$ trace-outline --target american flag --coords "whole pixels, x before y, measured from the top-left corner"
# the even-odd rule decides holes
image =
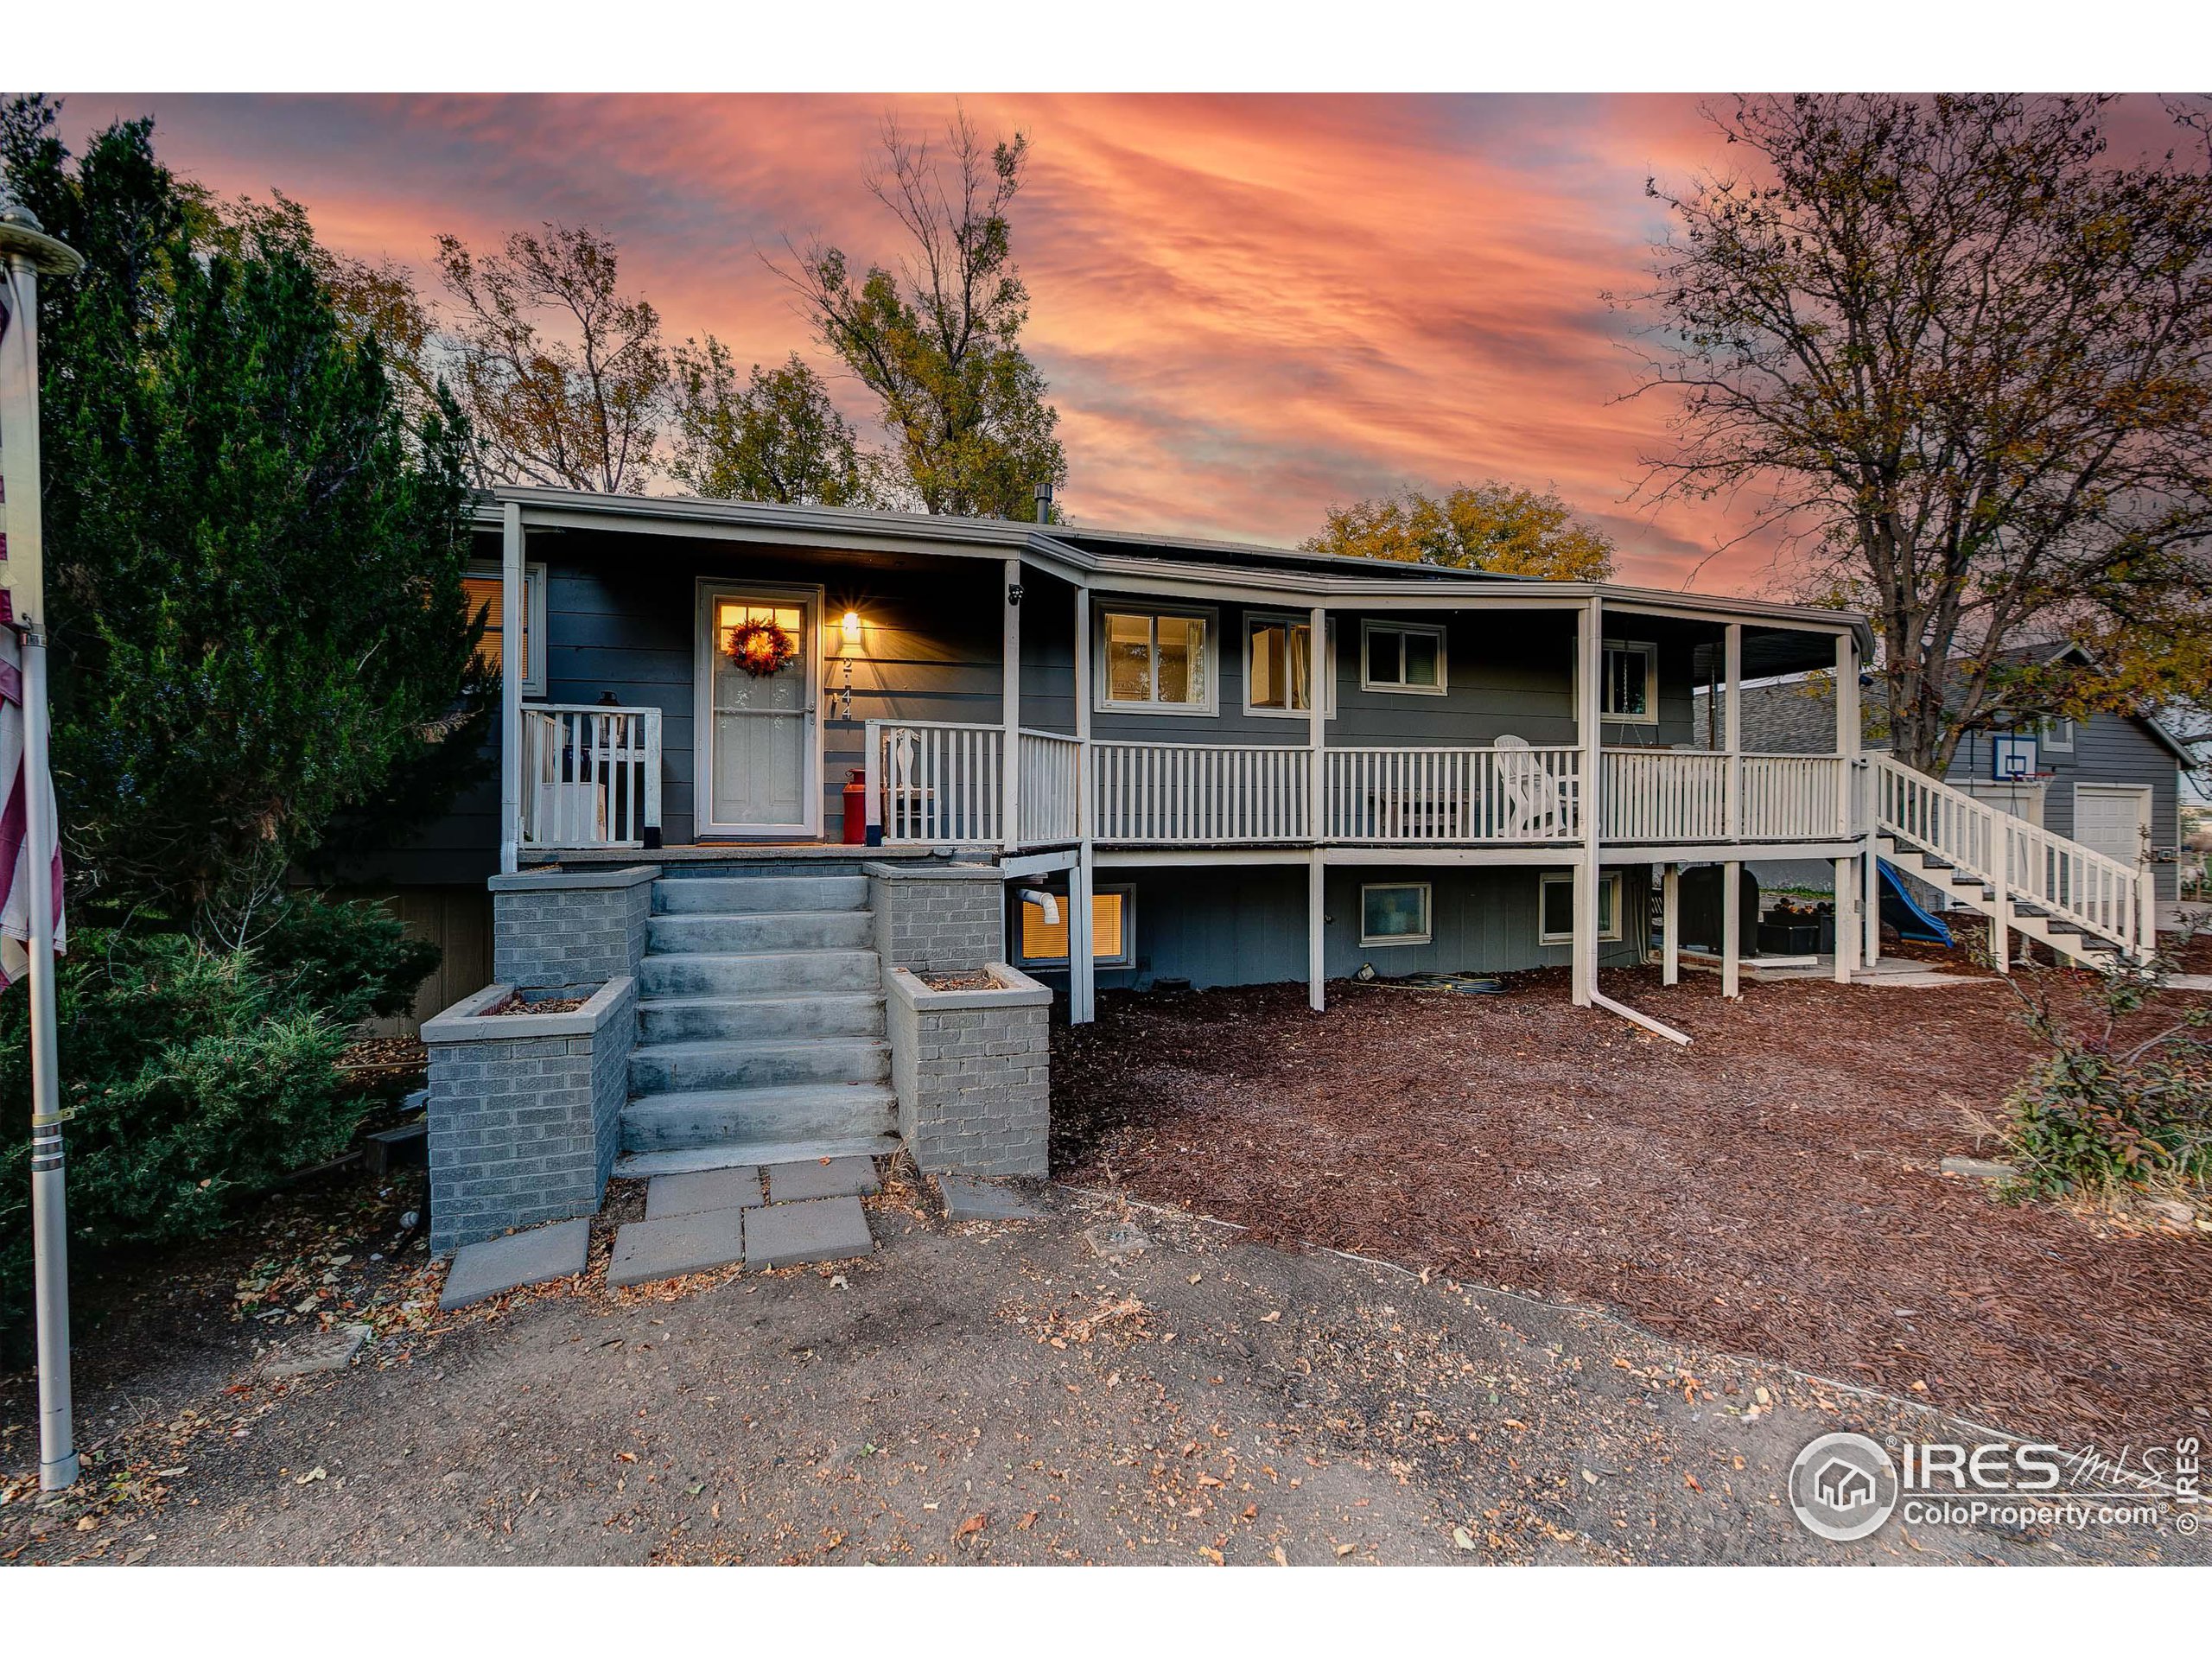
[[[6,786],[4,807],[0,807],[0,880],[5,880],[4,903],[0,905],[0,988],[14,983],[28,971],[29,926],[29,882],[32,874],[28,829],[29,785],[24,766],[24,713],[20,642],[14,617],[11,593],[0,588],[0,779]],[[63,866],[58,843],[53,853],[48,874],[53,891],[55,951],[65,949],[66,934],[62,920]],[[50,772],[37,782],[45,793],[47,823],[58,823]],[[7,582],[7,537],[0,527],[0,583]],[[0,303],[0,346],[3,348],[12,307]],[[0,452],[0,512],[4,512],[7,495],[4,452]]]

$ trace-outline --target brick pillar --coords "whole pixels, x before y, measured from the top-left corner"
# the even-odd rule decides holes
[[[912,867],[872,861],[862,868],[868,879],[875,948],[887,969],[906,968],[919,971],[966,971],[978,969],[1006,954],[1003,876],[995,866],[963,864]]]
[[[492,877],[488,883],[493,903],[494,979],[533,995],[596,988],[615,978],[635,974],[645,950],[653,881],[662,874],[658,866],[645,865],[608,869],[551,870]]]

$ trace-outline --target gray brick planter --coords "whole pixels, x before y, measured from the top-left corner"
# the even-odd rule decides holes
[[[875,948],[887,969],[906,968],[925,972],[970,971],[1005,953],[1004,877],[996,866],[964,864],[915,866],[870,861],[862,868],[868,880]]]
[[[491,877],[488,884],[493,904],[493,977],[531,995],[569,994],[635,973],[645,950],[653,882],[662,873],[658,866],[640,865],[611,869],[548,870]]]
[[[1050,989],[1005,963],[988,961],[982,964],[1001,988],[935,991],[903,966],[887,970],[887,1000],[901,1136],[924,1171],[967,1175],[1043,1177],[1048,1173]]]
[[[429,1144],[432,1250],[440,1254],[518,1228],[596,1213],[619,1147],[620,1114],[627,1096],[627,1064],[637,1031],[637,980],[625,973],[598,988],[582,1008],[565,1013],[489,1015],[480,1012],[505,1000],[512,987],[500,982],[474,994],[423,1026],[421,1034],[429,1052]]]

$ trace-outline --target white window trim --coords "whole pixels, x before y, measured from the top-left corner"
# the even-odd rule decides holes
[[[1540,883],[1538,919],[1540,945],[1570,944],[1574,941],[1572,931],[1561,934],[1544,931],[1545,889],[1555,884],[1567,887],[1571,895],[1575,877],[1574,872],[1553,872],[1541,874]],[[1599,932],[1599,942],[1619,942],[1623,937],[1623,888],[1620,871],[1601,872],[1600,885],[1611,886],[1612,921],[1610,930]]]
[[[1114,957],[1093,957],[1093,969],[1124,969],[1135,966],[1135,887],[1132,884],[1094,884],[1092,895],[1120,894],[1122,900],[1122,953]],[[1029,957],[1020,953],[1022,917],[1017,913],[1013,931],[1015,967],[1070,968],[1071,956]],[[1071,899],[1065,887],[1051,889],[1066,917]],[[1027,901],[1016,899],[1017,912],[1027,908]]]
[[[1444,625],[1364,619],[1361,622],[1359,667],[1362,690],[1389,695],[1438,696],[1448,695],[1448,630]],[[1421,632],[1431,636],[1436,640],[1438,682],[1434,686],[1419,686],[1396,683],[1376,683],[1369,678],[1370,639],[1375,632],[1387,632],[1404,635]],[[1403,652],[1401,646],[1401,667],[1402,672]]]
[[[527,653],[531,670],[524,679],[522,692],[524,696],[545,697],[546,694],[546,565],[541,562],[524,563],[525,628],[531,649]],[[504,570],[498,563],[473,563],[465,568],[464,575],[474,580],[503,581]]]
[[[1092,651],[1094,712],[1166,717],[1217,717],[1219,707],[1221,632],[1218,611],[1212,607],[1160,605],[1138,601],[1120,602],[1109,597],[1093,596]],[[1110,678],[1107,649],[1107,617],[1113,614],[1197,619],[1205,622],[1205,667],[1206,696],[1203,703],[1140,702],[1109,698]]]
[[[1360,944],[1362,947],[1427,944],[1433,940],[1433,883],[1426,881],[1391,881],[1362,884],[1360,890]],[[1417,888],[1421,893],[1421,907],[1424,927],[1418,934],[1376,936],[1367,933],[1366,908],[1367,896],[1371,891],[1409,888]]]
[[[1639,652],[1644,654],[1646,714],[1636,715],[1604,710],[1602,702],[1611,683],[1610,676],[1605,671],[1602,658],[1600,666],[1601,720],[1608,723],[1656,727],[1659,723],[1658,647],[1656,642],[1620,639],[1602,639],[1600,652]]]
[[[2075,751],[2076,724],[2071,718],[2058,716],[2042,716],[2037,719],[2032,728],[2032,734],[2037,738],[2039,748],[2047,752],[2071,753]],[[2063,729],[2065,734],[2063,741],[2057,734]]]
[[[1245,614],[1243,699],[1244,714],[1252,717],[1309,721],[1309,710],[1303,709],[1256,707],[1253,701],[1253,635],[1261,626],[1310,626],[1310,616],[1303,613],[1254,612]],[[1322,712],[1325,720],[1333,719],[1336,713],[1337,630],[1334,618],[1326,620],[1323,668],[1321,672]]]

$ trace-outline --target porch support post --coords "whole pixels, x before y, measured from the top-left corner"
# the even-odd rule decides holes
[[[1854,633],[1846,631],[1837,637],[1835,657],[1836,753],[1842,758],[1838,797],[1838,834],[1849,838],[1859,833],[1855,804],[1859,789],[1861,719],[1857,644]],[[1848,983],[1856,967],[1866,930],[1859,912],[1864,900],[1863,884],[1857,880],[1857,860],[1839,858],[1834,864],[1834,976],[1837,982]],[[1865,845],[1871,858],[1871,831]]]
[[[1880,899],[1878,854],[1872,824],[1872,799],[1863,804],[1870,823],[1860,861],[1862,945],[1861,960],[1866,968],[1872,969],[1880,961]],[[1871,797],[1872,771],[1861,772],[1863,791]]]
[[[1742,862],[1732,861],[1722,864],[1722,992],[1724,998],[1733,999],[1740,995],[1740,957],[1739,934],[1741,914],[1739,888]]]
[[[1309,1006],[1316,1012],[1325,1011],[1325,868],[1321,849],[1317,846],[1312,850],[1309,861],[1308,897],[1308,957]]]
[[[520,503],[505,503],[503,518],[501,645],[501,741],[502,808],[500,823],[500,872],[508,875],[518,872],[521,836],[523,767],[522,700],[525,645],[524,535]]]
[[[1015,594],[1022,582],[1022,564],[1018,557],[1003,561],[1002,707],[1003,733],[1001,742],[1001,843],[1009,850],[1020,845],[1019,809],[1020,632],[1019,603]]]
[[[1084,585],[1074,590],[1074,725],[1077,741],[1076,822],[1078,840],[1077,861],[1070,874],[1071,929],[1070,1016],[1071,1025],[1090,1023],[1096,1016],[1092,904],[1095,882],[1093,837],[1090,594]]]
[[[1325,838],[1328,825],[1324,800],[1325,790],[1325,713],[1330,689],[1326,683],[1329,662],[1326,640],[1326,611],[1316,606],[1309,610],[1308,664],[1309,731],[1308,836],[1317,845]],[[1319,996],[1317,969],[1315,997]]]
[[[1732,843],[1742,840],[1743,811],[1740,680],[1742,663],[1742,625],[1737,621],[1725,624],[1724,713],[1724,747],[1726,756],[1725,820],[1725,837]]]
[[[1662,985],[1674,986],[1680,982],[1681,950],[1680,897],[1681,864],[1670,861],[1663,866],[1662,886]]]
[[[1600,878],[1601,835],[1605,813],[1602,771],[1602,719],[1600,673],[1602,660],[1602,600],[1592,594],[1579,617],[1577,665],[1579,725],[1577,735],[1581,746],[1582,854],[1573,871],[1571,1000],[1576,1007],[1591,1007],[1596,988],[1599,950],[1598,898]]]

